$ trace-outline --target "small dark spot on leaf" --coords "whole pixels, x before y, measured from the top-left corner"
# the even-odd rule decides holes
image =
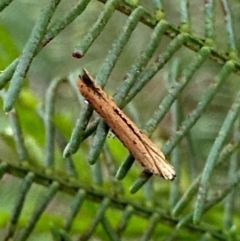
[[[83,57],[83,55],[79,52],[75,51],[77,52],[73,52],[72,55],[73,57],[79,59]]]

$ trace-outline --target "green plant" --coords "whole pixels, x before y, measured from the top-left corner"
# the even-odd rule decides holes
[[[85,240],[89,239],[130,240],[213,240],[239,240],[238,198],[237,194],[240,175],[238,171],[239,126],[240,96],[238,78],[240,68],[236,43],[238,36],[235,32],[233,22],[237,21],[237,2],[209,1],[194,4],[190,1],[181,1],[179,6],[173,1],[163,4],[158,0],[147,2],[111,0],[99,1],[82,0],[76,2],[73,8],[69,10],[70,1],[53,0],[37,4],[26,1],[25,5],[9,0],[0,2],[3,23],[0,23],[0,68],[1,103],[2,108],[0,132],[1,154],[0,166],[1,182],[1,205],[0,220],[3,231],[0,235],[3,240]],[[172,182],[167,182],[144,171],[138,177],[140,168],[134,165],[134,159],[116,138],[108,138],[109,128],[105,123],[83,99],[76,88],[76,80],[83,67],[89,69],[99,84],[109,92],[114,91],[113,98],[150,137],[160,145],[166,139],[161,149],[175,167],[177,178]],[[28,38],[23,34],[18,41],[13,35],[20,35],[20,20],[11,25],[8,21],[14,10],[27,10],[27,4],[32,7],[37,19]],[[57,42],[60,33],[68,43],[67,47]],[[68,47],[76,43],[76,39],[81,39],[73,51]],[[31,10],[26,15],[31,24]],[[175,16],[179,8],[179,24]],[[28,31],[25,25],[23,33]],[[74,60],[70,55],[81,60]],[[221,28],[224,24],[226,31]]]

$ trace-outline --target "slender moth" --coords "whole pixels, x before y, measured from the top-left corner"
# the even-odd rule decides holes
[[[173,166],[167,162],[164,155],[154,143],[142,132],[139,129],[118,107],[115,103],[102,89],[90,75],[85,68],[82,76],[79,76],[79,80],[77,84],[80,92],[88,102],[95,110],[104,120],[119,139],[131,153],[140,163],[146,170],[154,174],[160,175],[169,180],[173,180],[176,175]]]

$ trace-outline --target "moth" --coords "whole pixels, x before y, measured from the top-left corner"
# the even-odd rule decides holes
[[[131,153],[140,163],[148,172],[155,174],[160,175],[166,179],[172,180],[176,177],[175,171],[173,167],[170,163],[166,161],[164,154],[159,149],[134,123],[131,119],[127,117],[124,113],[115,103],[103,90],[96,82],[91,76],[85,68],[83,75],[79,77],[77,84],[80,91],[82,95],[95,110],[104,120],[108,125],[112,131]]]

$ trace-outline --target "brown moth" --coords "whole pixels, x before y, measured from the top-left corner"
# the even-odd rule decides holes
[[[84,97],[95,110],[104,120],[119,139],[128,149],[131,153],[141,164],[145,169],[154,174],[160,175],[169,180],[173,180],[176,175],[173,166],[167,162],[164,155],[152,141],[142,132],[139,129],[118,107],[115,103],[102,89],[90,75],[86,69],[84,69],[84,74],[78,78],[80,78],[77,84],[79,89],[81,93]]]

